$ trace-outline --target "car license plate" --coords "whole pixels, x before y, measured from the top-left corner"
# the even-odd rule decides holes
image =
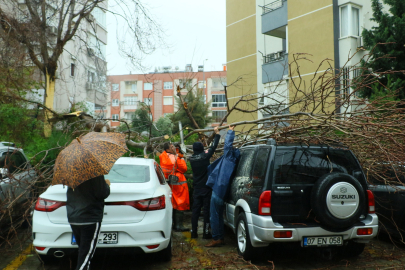
[[[99,235],[98,239],[98,243],[101,244],[117,244],[118,242],[118,232],[101,232]],[[72,240],[71,244],[73,245],[77,245],[77,243],[74,235],[72,233]]]
[[[343,245],[343,237],[341,236],[327,236],[323,237],[304,237],[303,240],[303,246],[327,246],[334,245],[336,246]]]
[[[102,232],[99,234],[98,243],[101,244],[117,244],[118,242],[118,232]]]

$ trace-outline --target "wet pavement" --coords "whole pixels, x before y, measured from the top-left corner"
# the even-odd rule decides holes
[[[393,245],[387,236],[381,236],[367,245],[365,251],[357,258],[352,259],[342,257],[331,252],[319,252],[319,249],[303,249],[297,246],[285,246],[279,245],[263,249],[259,258],[250,262],[244,260],[237,254],[236,245],[236,237],[230,229],[226,227],[225,234],[226,245],[214,248],[207,248],[203,246],[210,241],[202,239],[202,234],[200,230],[198,239],[190,239],[190,233],[173,233],[173,257],[171,262],[161,262],[155,254],[140,254],[128,253],[124,254],[101,249],[97,250],[91,264],[92,270],[139,269],[154,269],[158,270],[165,269],[279,269],[283,270],[296,269],[308,270],[313,269],[332,269],[337,270],[346,269],[384,269],[388,270],[405,269],[405,245]],[[0,269],[15,270],[41,269],[52,270],[74,269],[76,258],[72,257],[43,264],[41,262],[33,250],[29,248],[31,242],[27,241],[22,245],[17,245],[7,251],[0,254]],[[185,217],[190,218],[190,213]]]

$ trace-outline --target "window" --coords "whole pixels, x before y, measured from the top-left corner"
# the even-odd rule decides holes
[[[89,70],[88,73],[88,82],[92,83],[96,82],[96,76],[95,72]]]
[[[147,106],[151,106],[153,102],[152,98],[144,98],[144,102]]]
[[[119,84],[112,84],[112,90],[115,91],[119,91]]]
[[[13,173],[18,169],[23,169],[27,162],[25,158],[21,153],[17,152],[6,152],[8,153],[3,153],[0,157],[0,168],[7,168],[9,173]]]
[[[171,96],[167,96],[163,97],[163,105],[173,105],[173,97]]]
[[[224,94],[220,94],[222,95],[212,95],[212,107],[226,107],[226,98]]]
[[[253,176],[252,174],[253,179],[252,183],[258,184],[258,182],[263,183],[265,179],[267,165],[268,157],[270,152],[270,148],[266,147],[267,148],[259,148],[255,164],[253,170]]]
[[[145,183],[150,181],[150,171],[149,166],[143,165],[139,165],[115,164],[108,173],[105,177],[110,180],[111,183]]]
[[[223,89],[223,86],[221,78],[212,78],[212,88]]]
[[[166,180],[162,171],[159,165],[155,164],[155,167],[156,173],[158,177],[160,184],[164,185],[166,184]]]
[[[340,36],[342,37],[353,36],[360,36],[360,9],[350,4],[343,6],[340,9]]]
[[[113,114],[112,117],[113,121],[117,122],[115,121],[119,120],[119,115],[117,114]]]
[[[127,120],[132,120],[132,116],[135,114],[131,112],[130,113],[126,113],[124,114],[124,118]]]
[[[212,111],[213,117],[213,121],[218,123],[222,121],[222,119],[226,116],[227,112],[228,111]],[[223,121],[226,122],[226,119]]]
[[[276,153],[274,169],[275,175],[275,183],[280,184],[300,184],[304,183],[309,184],[315,183],[320,177],[331,172],[340,172],[352,175],[353,171],[359,170],[357,163],[350,151],[346,150],[334,150],[329,148],[319,149],[297,148],[292,149],[278,149]]]
[[[203,81],[199,81],[198,84],[198,88],[203,89],[207,88],[206,87],[206,81],[205,80]]]
[[[126,81],[125,83],[126,93],[137,93],[137,81]]]
[[[241,151],[241,156],[237,169],[235,177],[250,177],[251,168],[252,168],[254,160],[254,153],[253,149],[249,149]]]
[[[152,83],[144,83],[144,90],[153,90],[153,86]]]
[[[179,85],[181,89],[187,88],[187,89],[191,88],[192,84],[192,80],[190,79],[179,79]]]
[[[73,63],[71,63],[70,74],[71,77],[74,77],[75,75],[75,64]]]
[[[173,82],[164,82],[164,89],[173,89]]]
[[[127,105],[136,105],[136,104],[138,100],[139,99],[135,96],[131,96],[129,97],[124,97],[124,104]]]
[[[93,11],[92,10],[92,14],[96,20],[98,24],[105,28],[106,28],[106,14],[103,10],[98,7],[95,7]]]
[[[104,106],[97,104],[95,104],[94,109],[97,110],[104,110]]]
[[[117,99],[113,99],[112,102],[112,106],[119,106],[119,100]]]

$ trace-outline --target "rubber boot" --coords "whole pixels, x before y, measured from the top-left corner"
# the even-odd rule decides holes
[[[204,223],[203,232],[203,239],[211,239],[212,237],[210,230],[210,223]]]
[[[189,231],[189,229],[184,227],[183,224],[183,217],[184,213],[181,211],[176,210],[175,213],[175,225],[174,230],[177,232],[182,232]]]

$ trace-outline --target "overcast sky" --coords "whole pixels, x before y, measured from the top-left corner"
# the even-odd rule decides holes
[[[222,64],[226,64],[226,49],[225,0],[147,0],[149,10],[156,20],[163,28],[166,36],[166,41],[170,46],[169,51],[160,49],[156,51],[151,55],[147,56],[144,61],[144,65],[150,67],[147,71],[153,71],[155,67],[170,66],[174,67],[178,66],[180,70],[184,70],[185,64],[192,64],[195,72],[198,65],[203,63],[204,59],[209,59],[205,61],[205,71],[213,71],[222,70]],[[108,75],[143,73],[139,70],[135,70],[117,53],[116,30],[117,24],[111,14],[107,16],[108,33],[107,57],[108,65]]]

